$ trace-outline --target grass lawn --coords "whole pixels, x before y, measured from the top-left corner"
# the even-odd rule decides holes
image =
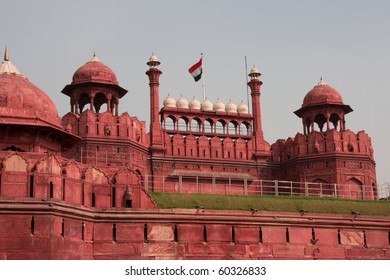
[[[358,212],[362,215],[381,216],[390,216],[390,201],[370,201],[321,198],[317,197],[291,196],[253,196],[231,195],[205,194],[193,194],[163,193],[154,192],[149,193],[157,204],[159,208],[166,209],[180,208],[185,209],[195,209],[197,205],[202,205],[204,209],[217,210],[241,210],[248,211],[253,208],[259,211],[292,212],[298,212],[302,209],[306,210],[310,213],[352,214],[351,211]]]

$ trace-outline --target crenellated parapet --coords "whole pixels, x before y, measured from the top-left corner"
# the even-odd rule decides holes
[[[89,165],[82,164],[75,161],[53,155],[40,155],[28,153],[0,152],[0,199],[5,198],[9,200],[14,200],[27,199],[30,201],[39,201],[43,200],[96,209],[111,208],[155,208],[156,206],[144,189],[144,176],[140,170],[129,168],[118,168],[114,171]]]
[[[333,129],[322,133],[315,131],[305,135],[297,133],[295,137],[284,140],[280,139],[271,145],[271,156],[270,161],[283,163],[293,159],[307,156],[326,155],[363,156],[373,160],[373,150],[370,137],[363,130],[356,133],[349,130],[343,131],[338,131]]]

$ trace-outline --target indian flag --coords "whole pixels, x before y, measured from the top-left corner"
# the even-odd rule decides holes
[[[199,79],[200,80],[202,73],[202,57],[200,60],[191,67],[188,70],[190,74],[191,74],[195,81],[196,83]]]

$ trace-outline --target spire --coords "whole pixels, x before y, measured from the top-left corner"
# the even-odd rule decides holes
[[[5,47],[4,60],[5,61],[9,61],[9,58],[8,51],[7,47]]]
[[[95,53],[94,51],[93,56],[87,63],[90,62],[101,62],[96,55],[96,51]]]
[[[6,46],[4,54],[4,60],[0,65],[0,74],[7,74],[22,75],[18,70],[9,60],[8,50]]]
[[[321,75],[319,83],[318,82],[317,86],[327,85],[326,84],[323,80],[323,77]]]

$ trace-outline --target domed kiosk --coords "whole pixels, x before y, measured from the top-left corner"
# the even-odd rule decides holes
[[[82,66],[76,70],[73,76],[71,84],[67,85],[62,91],[63,93],[71,98],[71,112],[78,114],[82,112],[86,104],[90,104],[89,110],[99,113],[102,105],[107,103],[107,111],[118,115],[119,99],[123,97],[127,92],[127,90],[119,86],[117,78],[114,72],[107,66],[100,61],[94,53],[93,57]]]
[[[334,128],[343,131],[346,129],[345,124],[345,115],[353,111],[350,106],[344,104],[341,94],[336,90],[325,83],[321,76],[320,82],[309,91],[304,98],[303,103],[300,109],[293,112],[302,119],[304,130],[304,134],[308,134],[315,129],[315,124],[317,124],[320,131],[324,131],[324,126],[326,123],[326,130],[331,129],[331,125],[332,123]]]

